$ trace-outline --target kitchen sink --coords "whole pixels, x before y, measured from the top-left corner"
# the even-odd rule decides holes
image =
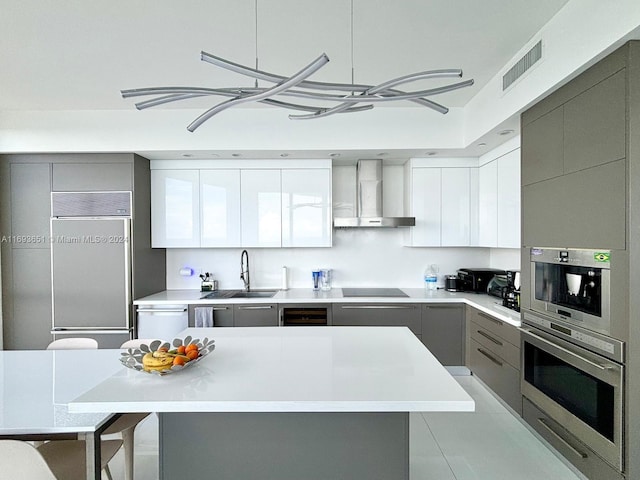
[[[271,298],[278,292],[274,291],[248,291],[250,292],[242,291],[238,291],[230,296],[229,298]]]
[[[278,291],[264,290],[248,291],[238,290],[218,290],[212,292],[202,298],[211,299],[238,298],[270,298],[274,296]]]

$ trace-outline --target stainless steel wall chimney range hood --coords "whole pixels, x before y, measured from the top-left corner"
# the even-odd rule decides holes
[[[374,159],[372,160],[359,160],[356,169],[356,192],[357,196],[356,201],[356,217],[338,217],[334,218],[334,227],[341,228],[388,227],[415,226],[415,217],[383,217],[382,212],[382,208],[383,204],[382,199],[383,194],[382,183],[382,160]]]

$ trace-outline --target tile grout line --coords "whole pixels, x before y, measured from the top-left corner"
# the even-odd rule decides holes
[[[454,479],[459,480],[452,468],[447,457],[444,453],[440,445],[436,436],[432,430],[427,420],[421,411],[420,416],[424,422],[436,445],[447,465]]]

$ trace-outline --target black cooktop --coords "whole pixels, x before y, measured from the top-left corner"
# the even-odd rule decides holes
[[[343,297],[408,297],[408,295],[401,290],[397,288],[342,288]]]

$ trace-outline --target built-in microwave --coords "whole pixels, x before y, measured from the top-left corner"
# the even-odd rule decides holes
[[[604,250],[535,248],[530,249],[531,270],[531,293],[530,304],[532,310],[555,319],[559,319],[605,335],[611,335],[610,320],[610,250]]]

